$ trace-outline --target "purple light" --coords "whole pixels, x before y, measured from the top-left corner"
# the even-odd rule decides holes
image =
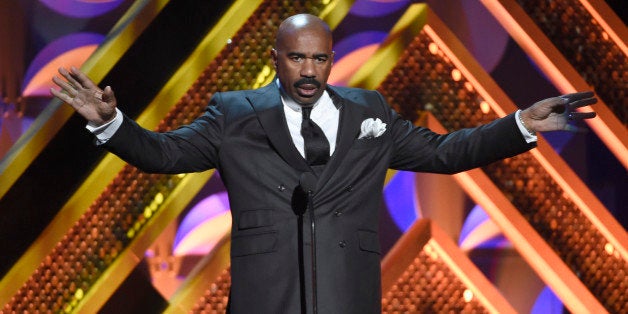
[[[561,301],[553,292],[549,287],[545,287],[541,292],[537,298],[533,307],[530,313],[533,314],[540,314],[555,313],[559,314],[564,313],[563,308],[563,304]]]
[[[463,225],[462,229],[460,233],[458,244],[462,244],[467,237],[473,232],[473,230],[482,224],[489,219],[489,217],[484,210],[480,206],[476,205],[471,211],[467,217]]]
[[[221,192],[219,193],[213,194],[199,202],[199,203],[192,208],[182,221],[178,228],[175,238],[173,248],[176,248],[179,243],[192,231],[207,220],[210,220],[230,210],[227,193],[225,192]]]
[[[76,34],[67,35],[52,42],[40,51],[30,64],[25,74],[23,86],[28,86],[28,84],[34,76],[52,60],[66,52],[81,47],[91,45],[98,45],[105,39],[104,35],[93,33],[74,33]]]
[[[407,6],[411,2],[407,0],[363,0],[361,1],[357,1],[352,7],[349,14],[366,17],[374,17],[383,16],[399,10]]]
[[[415,188],[414,180],[415,176],[413,172],[399,171],[388,183],[384,190],[384,198],[392,218],[396,224],[403,232],[407,231],[418,217],[418,210],[415,209],[415,198],[414,194]]]
[[[82,18],[89,18],[101,15],[112,10],[122,3],[125,0],[111,0],[107,1],[103,0],[41,0],[39,1],[51,9],[61,14],[73,17]]]
[[[373,44],[378,44],[384,40],[389,33],[377,31],[367,31],[365,32],[361,32],[347,37],[343,39],[334,44],[335,58],[338,60],[354,51],[366,46]]]

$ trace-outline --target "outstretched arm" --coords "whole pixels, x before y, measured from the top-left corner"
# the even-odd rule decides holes
[[[93,126],[100,126],[114,119],[116,115],[116,100],[112,89],[108,86],[103,90],[98,87],[91,79],[77,68],[73,67],[69,71],[64,68],[59,68],[59,73],[65,80],[57,76],[53,76],[53,82],[60,87],[60,91],[51,87],[51,94],[70,105]]]
[[[555,131],[562,130],[573,131],[573,127],[568,122],[574,120],[589,119],[596,116],[596,112],[577,112],[576,109],[585,106],[594,104],[598,101],[593,92],[579,92],[545,99],[537,102],[530,107],[521,112],[521,118],[524,125],[531,133],[547,131]]]

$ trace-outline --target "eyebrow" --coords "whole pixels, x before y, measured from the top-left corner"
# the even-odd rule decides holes
[[[303,53],[295,52],[291,52],[287,53],[287,56],[295,56],[304,58],[308,57]],[[329,58],[330,56],[329,54],[325,53],[317,53],[313,55],[312,58]]]

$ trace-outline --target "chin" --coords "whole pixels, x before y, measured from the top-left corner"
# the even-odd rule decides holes
[[[315,103],[314,97],[309,98],[299,97],[293,97],[293,98],[298,104],[303,105],[310,105],[314,103]]]
[[[314,94],[316,95],[306,97],[299,95],[297,99],[296,97],[295,99],[299,104],[306,105],[311,105],[318,101],[322,95],[323,94]]]

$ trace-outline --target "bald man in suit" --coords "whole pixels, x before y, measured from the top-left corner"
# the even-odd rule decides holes
[[[569,129],[568,120],[592,118],[596,113],[578,113],[574,109],[597,102],[592,93],[576,93],[542,100],[528,108],[482,126],[441,135],[402,119],[377,91],[331,86],[326,83],[333,63],[332,35],[328,25],[314,15],[300,14],[286,19],[279,27],[274,48],[270,53],[278,77],[267,86],[254,90],[215,93],[204,114],[190,124],[166,133],[157,133],[143,129],[119,110],[111,87],[100,89],[84,74],[75,68],[58,70],[62,77],[52,78],[61,90],[52,89],[51,93],[67,103],[86,119],[99,144],[128,162],[147,172],[168,173],[197,172],[215,168],[219,171],[229,194],[232,218],[231,270],[232,282],[229,311],[235,313],[381,313],[380,262],[381,254],[378,235],[378,216],[385,176],[387,169],[454,174],[527,151],[535,146],[536,132]]]

